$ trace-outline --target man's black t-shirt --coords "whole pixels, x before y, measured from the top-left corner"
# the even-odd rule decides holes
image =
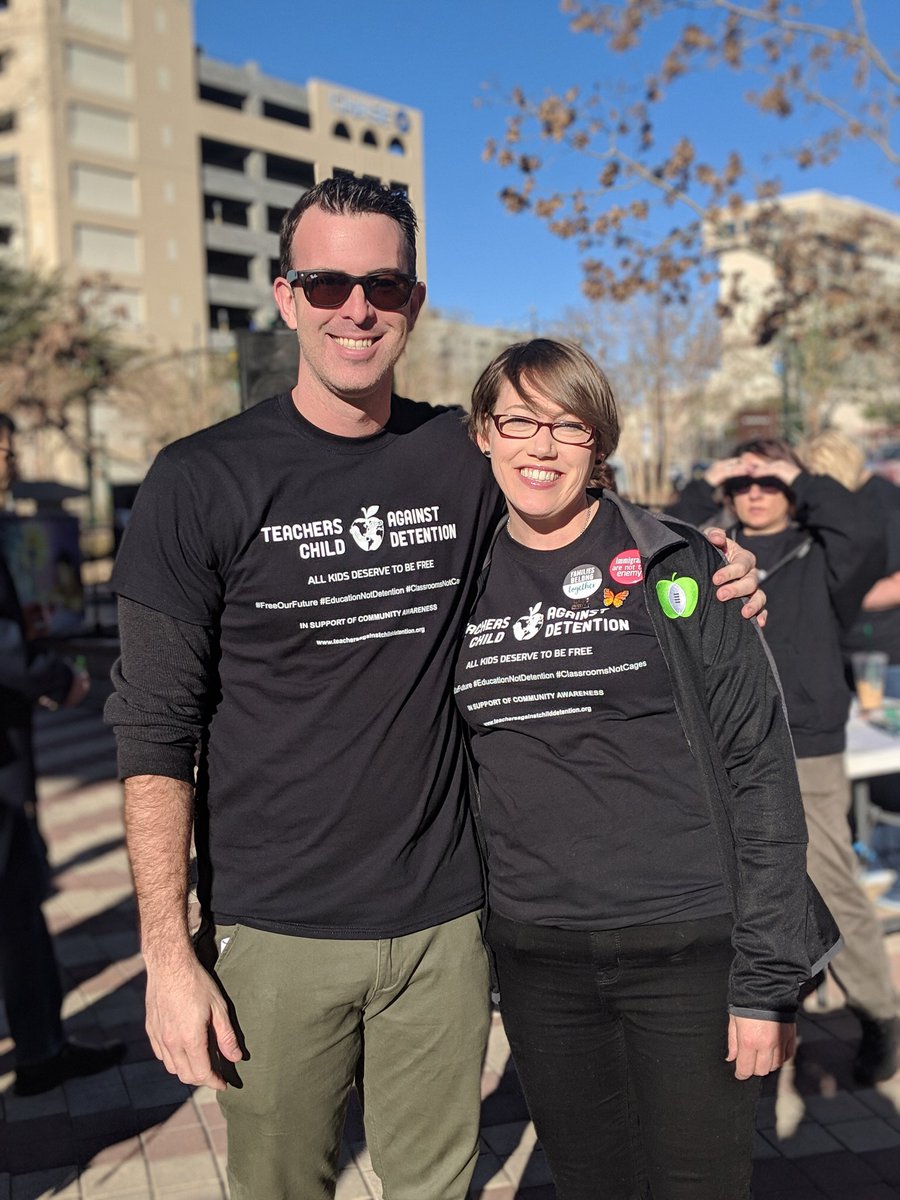
[[[286,393],[162,451],[141,488],[116,564],[113,586],[119,594],[179,620],[216,629],[219,657],[198,781],[201,894],[213,917],[306,936],[394,937],[457,917],[480,904],[482,879],[466,810],[459,730],[448,682],[474,578],[497,516],[496,491],[483,460],[468,439],[458,413],[394,397],[389,425],[372,437],[349,439],[330,435],[305,422]]]
[[[503,916],[526,923],[576,929],[609,928],[710,916],[728,911],[711,817],[675,706],[666,666],[644,601],[642,561],[624,522],[612,505],[602,504],[593,522],[579,538],[559,550],[526,549],[503,531],[495,544],[487,581],[471,614],[456,671],[455,699],[472,731],[488,854],[491,906]]]

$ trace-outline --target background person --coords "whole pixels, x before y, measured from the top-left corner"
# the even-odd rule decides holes
[[[495,954],[503,1018],[523,1088],[561,1200],[705,1200],[749,1197],[754,1110],[760,1078],[781,1065],[793,1050],[798,989],[834,945],[838,933],[805,874],[805,829],[788,728],[779,691],[760,637],[732,605],[715,604],[708,582],[716,554],[696,529],[657,518],[607,492],[588,493],[593,470],[616,446],[619,420],[607,379],[577,347],[539,339],[511,347],[490,363],[475,388],[470,426],[507,500],[509,523],[498,534],[478,591],[457,665],[455,691],[477,765],[489,885],[488,943]]]
[[[85,1046],[65,1039],[61,1016],[63,996],[57,962],[41,906],[46,890],[46,865],[35,822],[36,789],[32,734],[32,708],[42,697],[62,706],[77,705],[90,689],[88,675],[32,640],[8,565],[0,551],[0,981],[11,1035],[15,1045],[16,1076],[12,1090],[23,1096],[45,1092],[71,1078],[97,1073],[121,1061],[126,1047],[118,1043],[97,1047]],[[15,477],[15,425],[10,415],[0,412],[0,500],[7,493]]]
[[[886,541],[886,562],[883,576],[870,588],[863,600],[861,612],[842,642],[848,679],[852,681],[852,653],[859,651],[881,651],[889,657],[885,683],[885,697],[900,699],[900,489],[888,479],[866,469],[864,453],[858,444],[838,430],[827,430],[809,440],[804,449],[804,457],[813,473],[828,475],[871,503],[873,520],[883,521]],[[872,833],[863,880],[867,888],[876,880],[878,905],[895,911],[900,910],[900,827],[883,823],[876,826]],[[880,808],[894,812],[900,811],[900,775],[874,777],[869,783],[870,797]],[[885,889],[880,868],[896,873],[893,883]]]
[[[845,728],[851,695],[844,671],[842,639],[857,618],[864,595],[883,572],[884,547],[881,523],[873,518],[867,501],[828,476],[810,474],[789,444],[776,438],[744,442],[722,463],[722,490],[737,519],[731,535],[754,549],[765,580],[771,614],[765,632],[784,690],[809,834],[808,870],[839,926],[845,943],[831,968],[863,1030],[854,1066],[856,1081],[868,1084],[891,1077],[896,1068],[896,1001],[881,932],[871,904],[859,883],[848,821],[851,796],[844,768]],[[718,508],[712,488],[708,488],[710,515]],[[668,510],[682,516],[680,504]]]

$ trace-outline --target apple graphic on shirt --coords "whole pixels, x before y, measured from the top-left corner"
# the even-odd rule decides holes
[[[671,579],[657,582],[656,589],[659,601],[665,615],[670,619],[687,618],[693,613],[697,605],[699,597],[699,586],[695,580],[686,576],[677,577],[674,573]]]
[[[379,510],[379,506],[361,507],[362,515],[354,520],[350,527],[350,533],[357,545],[362,549],[368,551],[378,550],[383,540],[384,532],[384,521],[375,515]]]
[[[544,622],[544,615],[540,611],[542,601],[538,602],[529,608],[527,614],[517,619],[514,624],[513,629],[514,635],[517,640],[529,640],[538,634]]]

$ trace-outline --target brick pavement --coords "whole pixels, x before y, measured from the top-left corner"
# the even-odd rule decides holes
[[[123,1066],[91,1079],[73,1081],[43,1096],[24,1099],[11,1095],[11,1045],[0,1013],[0,1200],[39,1200],[44,1197],[89,1200],[144,1200],[176,1196],[188,1200],[224,1200],[225,1128],[212,1092],[191,1089],[169,1076],[152,1057],[142,1025],[143,970],[134,929],[134,908],[122,837],[119,787],[113,780],[112,740],[94,709],[40,716],[41,820],[51,846],[57,892],[46,906],[66,980],[66,1026],[73,1035],[123,1038],[129,1045]],[[768,1084],[759,1111],[755,1153],[755,1200],[887,1200],[900,1197],[900,1076],[876,1089],[857,1089],[849,1076],[857,1028],[833,991],[828,991],[826,1010],[813,1010],[802,1018],[803,1053],[799,1063]],[[471,1195],[486,1200],[553,1200],[547,1167],[527,1118],[499,1018],[495,1017],[483,1079],[483,1148]],[[381,1194],[365,1148],[358,1105],[348,1115],[338,1200],[376,1200]],[[897,981],[900,987],[900,933],[887,938]]]

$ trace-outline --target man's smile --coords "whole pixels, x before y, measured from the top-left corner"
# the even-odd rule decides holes
[[[348,349],[369,349],[378,339],[373,337],[361,338],[352,338],[347,336],[331,335],[334,341],[339,345]]]

